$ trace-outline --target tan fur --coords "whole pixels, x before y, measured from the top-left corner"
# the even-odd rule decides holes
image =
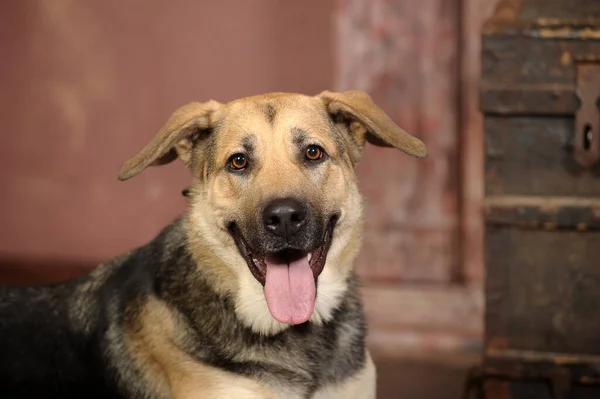
[[[266,399],[277,399],[275,393],[256,381],[227,372],[195,361],[186,354],[178,345],[178,339],[182,335],[172,312],[161,302],[156,299],[151,299],[144,306],[135,326],[125,332],[125,343],[130,354],[136,362],[137,367],[145,372],[146,383],[155,387],[154,391],[164,398],[185,399],[215,398]]]
[[[367,359],[364,368],[354,376],[350,378],[342,384],[327,386],[315,392],[312,399],[336,399],[340,398],[349,399],[374,399],[376,396],[376,370],[372,358],[367,350]]]
[[[254,213],[265,198],[298,194],[303,194],[323,208],[339,207],[342,213],[338,223],[338,235],[329,253],[327,265],[320,277],[319,289],[321,295],[317,297],[316,309],[310,321],[320,323],[328,320],[346,289],[345,281],[352,268],[352,261],[360,245],[360,232],[362,228],[362,200],[357,188],[355,175],[348,163],[329,164],[321,174],[311,174],[304,171],[302,166],[295,163],[290,131],[297,127],[307,132],[333,156],[338,156],[335,144],[331,136],[331,128],[321,100],[309,97],[276,95],[272,96],[239,100],[229,105],[227,111],[221,110],[214,113],[214,118],[221,121],[220,136],[215,149],[217,162],[225,165],[228,155],[236,152],[240,138],[247,134],[256,132],[256,144],[261,162],[260,170],[256,171],[251,186],[241,183],[227,173],[221,173],[209,180],[192,186],[194,194],[190,208],[190,246],[194,248],[201,244],[211,249],[217,258],[232,266],[237,277],[237,287],[231,291],[236,297],[236,305],[241,319],[257,332],[272,334],[288,327],[273,319],[267,309],[262,287],[247,270],[247,265],[237,252],[231,250],[234,244],[223,222],[237,212]],[[278,113],[272,126],[266,121],[261,104],[277,100]],[[211,266],[212,274],[220,276],[226,273],[223,268]],[[243,122],[229,115],[244,116]],[[200,166],[198,170],[193,171],[196,177],[201,173]],[[230,285],[232,280],[228,278],[226,284]],[[225,283],[218,280],[218,287]],[[212,265],[221,265],[221,261]]]
[[[186,146],[183,142],[189,139],[194,130],[210,126],[211,122],[210,115],[222,105],[215,101],[209,101],[204,103],[191,103],[181,107],[173,113],[167,123],[145,147],[142,151],[135,156],[127,160],[120,170],[119,175],[119,180],[126,180],[134,176],[150,165],[160,165],[171,162],[179,155],[176,150],[185,150]],[[181,157],[184,162],[189,161],[189,158]]]
[[[189,104],[177,110],[149,144],[122,166],[118,178],[125,180],[134,176],[150,165],[164,164],[178,157],[189,167],[194,178],[187,218],[187,246],[197,264],[211,281],[217,292],[234,298],[235,310],[240,320],[255,332],[268,335],[275,334],[289,327],[275,320],[269,313],[261,284],[253,277],[227,229],[227,221],[251,219],[265,200],[277,197],[301,195],[322,214],[340,212],[324,271],[319,277],[319,288],[311,322],[317,324],[330,320],[347,289],[347,278],[353,270],[353,262],[360,247],[363,208],[354,170],[366,141],[377,145],[392,146],[416,157],[426,157],[425,145],[396,125],[364,92],[324,92],[317,96],[276,93],[246,98],[223,104],[213,101]],[[266,387],[255,381],[196,362],[185,354],[178,343],[185,329],[174,313],[157,299],[146,303],[139,321],[140,328],[129,328],[126,332],[127,347],[141,369],[145,370],[146,384],[152,384],[165,397],[187,398],[204,397],[258,398],[293,397],[276,387]],[[337,386],[326,387],[317,392],[314,398],[372,398],[375,394],[375,370],[369,355],[365,367],[353,378]],[[322,146],[332,159],[318,168],[308,168],[300,163],[292,132],[299,129],[306,134],[308,142]],[[247,178],[241,179],[226,171],[227,160],[233,154],[244,151],[239,144],[247,136],[252,137],[257,159]],[[218,137],[210,149],[211,159],[206,158],[208,150],[198,137],[204,130],[218,126]],[[342,122],[334,123],[331,115],[341,118]]]
[[[145,384],[155,387],[153,391],[162,398],[185,399],[214,398],[267,399],[292,399],[297,396],[281,387],[268,387],[251,379],[230,373],[195,361],[182,350],[178,344],[184,337],[183,328],[172,311],[156,298],[151,298],[142,308],[141,312],[135,322],[125,330],[124,339],[126,349],[138,368],[144,371]],[[362,370],[342,384],[323,387],[313,395],[313,399],[369,399],[375,397],[375,367],[367,350],[367,360]]]
[[[393,122],[389,116],[373,102],[368,94],[360,91],[349,91],[342,93],[336,93],[328,91],[324,91],[318,96],[325,101],[326,106],[331,113],[345,113],[353,117],[366,128],[366,140],[373,144],[384,146],[390,146],[399,149],[412,156],[423,158],[427,156],[427,151],[425,145],[419,140],[409,134]]]

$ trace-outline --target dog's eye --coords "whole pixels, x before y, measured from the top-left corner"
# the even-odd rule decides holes
[[[309,145],[306,150],[305,155],[307,160],[314,161],[320,160],[323,156],[324,155],[324,151],[318,146],[314,145]]]
[[[230,169],[235,170],[241,170],[246,168],[248,164],[248,162],[246,158],[243,154],[239,153],[241,154],[235,154],[231,157],[229,161],[229,165]]]

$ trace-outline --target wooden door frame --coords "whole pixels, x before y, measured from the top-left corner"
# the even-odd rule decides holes
[[[460,28],[459,47],[459,71],[458,75],[460,96],[459,150],[460,198],[460,266],[456,281],[450,286],[396,286],[388,288],[368,285],[363,288],[366,312],[369,316],[369,346],[375,352],[387,356],[415,357],[419,358],[444,354],[451,354],[457,363],[462,360],[472,362],[479,358],[482,350],[484,307],[484,225],[483,212],[484,190],[484,144],[483,117],[479,110],[479,94],[481,25],[491,14],[498,0],[456,0],[460,8],[458,24]]]

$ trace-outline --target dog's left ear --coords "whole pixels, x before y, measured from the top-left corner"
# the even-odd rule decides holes
[[[119,180],[126,180],[135,176],[151,165],[163,165],[173,161],[179,157],[183,162],[189,165],[191,161],[192,142],[195,135],[211,127],[211,115],[223,105],[217,102],[213,100],[203,103],[196,102],[185,105],[176,110],[151,141],[139,152],[124,163],[121,167],[118,176]]]
[[[316,96],[322,99],[328,113],[338,119],[348,122],[349,127],[361,147],[367,142],[379,146],[396,148],[412,156],[423,158],[427,156],[427,151],[424,143],[401,128],[380,108],[375,104],[367,93],[360,91],[335,92],[325,91]]]

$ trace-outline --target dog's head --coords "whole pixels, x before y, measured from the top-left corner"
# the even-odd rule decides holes
[[[122,166],[119,175],[120,180],[129,179],[151,165],[161,165],[179,158],[191,169],[194,180],[189,192],[191,203],[187,218],[190,249],[205,271],[214,277],[216,286],[234,297],[238,316],[257,332],[274,333],[291,324],[299,324],[310,320],[318,323],[329,319],[342,298],[359,245],[362,222],[362,206],[354,171],[366,142],[381,146],[394,147],[416,157],[426,157],[426,150],[423,143],[400,128],[363,92],[354,91],[335,93],[327,91],[313,97],[296,94],[275,93],[245,98],[224,105],[214,101],[188,104],[177,110],[149,144]]]

